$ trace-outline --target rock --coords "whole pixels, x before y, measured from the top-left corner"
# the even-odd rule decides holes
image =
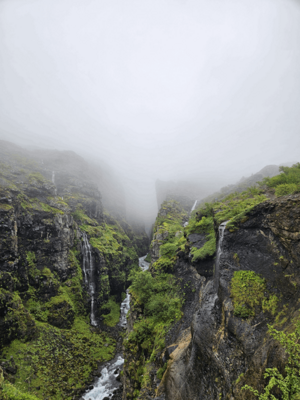
[[[159,387],[166,400],[171,400],[178,396],[187,400],[198,398],[209,400],[219,398],[219,392],[225,398],[234,396],[236,400],[245,399],[245,394],[240,391],[241,386],[246,383],[260,390],[264,384],[264,372],[266,367],[277,367],[282,373],[286,360],[286,354],[268,334],[268,323],[272,324],[275,317],[257,308],[255,317],[248,320],[235,316],[232,300],[230,296],[231,280],[235,272],[239,270],[253,271],[265,279],[267,289],[281,298],[282,304],[288,305],[285,314],[285,330],[290,328],[294,313],[298,308],[300,275],[299,270],[300,258],[300,194],[261,203],[250,211],[237,230],[230,232],[225,230],[218,273],[213,280],[202,282],[199,306],[193,317],[190,340],[185,342],[180,337],[176,343],[179,347],[171,353],[172,362],[165,374],[164,385]],[[185,260],[179,260],[175,269],[188,271],[189,267]],[[195,236],[190,240],[197,240]],[[236,383],[241,376],[240,383]]]

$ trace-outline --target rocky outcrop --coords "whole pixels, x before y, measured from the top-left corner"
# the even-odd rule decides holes
[[[252,399],[251,393],[239,390],[246,382],[261,391],[264,383],[263,375],[266,367],[276,367],[281,371],[286,361],[286,355],[280,346],[268,335],[268,324],[272,324],[278,329],[292,329],[294,320],[299,317],[299,308],[298,304],[300,277],[299,273],[300,259],[300,194],[262,203],[249,212],[237,229],[233,231],[225,230],[217,280],[206,278],[202,278],[198,304],[192,320],[191,330],[181,331],[169,346],[174,348],[169,357],[168,367],[156,394],[167,400],[195,399],[210,400],[219,398],[230,399]],[[236,271],[252,271],[265,281],[264,297],[266,302],[271,298],[278,300],[274,309],[262,307],[257,301],[254,315],[242,318],[236,311],[231,291],[232,279]],[[259,297],[258,292],[252,295]]]

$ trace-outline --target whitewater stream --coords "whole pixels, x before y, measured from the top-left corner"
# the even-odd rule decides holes
[[[94,264],[92,254],[92,249],[88,239],[87,235],[84,231],[82,238],[83,258],[83,267],[84,277],[85,283],[88,289],[88,291],[91,297],[91,310],[90,317],[92,326],[97,326],[97,322],[95,318],[95,288],[94,275]]]
[[[118,354],[114,359],[110,361],[105,364],[101,371],[101,375],[94,385],[94,388],[83,395],[83,399],[88,400],[95,400],[112,399],[114,392],[122,385],[117,379],[118,376],[123,367],[124,359],[122,354]],[[120,317],[119,326],[126,328],[127,324],[127,320],[126,317],[130,307],[130,295],[127,289],[126,297],[121,304],[120,311]],[[145,260],[145,256],[139,258],[139,264],[140,268],[144,271],[149,268],[149,264]],[[91,318],[91,323],[93,322]]]
[[[194,204],[193,205],[189,214],[189,219],[190,217],[192,212],[195,210],[198,200],[195,200]],[[188,221],[186,222],[185,222],[183,226],[186,227],[188,225]]]
[[[229,221],[224,221],[226,222],[221,223],[219,227],[219,236],[217,252],[216,256],[215,271],[215,283],[216,287],[218,287],[219,277],[219,269],[220,259],[223,251],[222,249],[222,245],[224,234],[225,229],[227,224]]]

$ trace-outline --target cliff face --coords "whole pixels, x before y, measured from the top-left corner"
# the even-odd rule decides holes
[[[266,368],[275,366],[281,371],[286,360],[286,354],[268,334],[268,324],[273,324],[278,329],[291,330],[295,318],[299,316],[299,289],[300,277],[299,273],[300,259],[300,195],[294,195],[272,201],[267,201],[257,206],[247,214],[247,220],[232,232],[225,230],[218,272],[213,280],[202,278],[198,307],[193,317],[190,334],[180,333],[171,345],[176,349],[171,354],[167,369],[158,391],[167,400],[188,399],[203,399],[232,398],[239,399],[252,398],[251,392],[239,391],[246,382],[260,391],[264,383],[263,375]],[[249,291],[249,295],[257,299],[253,313],[242,318],[237,311],[237,305],[231,289],[234,275],[238,271],[253,271],[263,279],[263,293]],[[265,306],[270,299],[276,299],[274,308]]]
[[[276,367],[282,372],[287,361],[287,355],[281,346],[268,334],[268,324],[289,333],[295,329],[295,321],[299,320],[300,248],[300,194],[291,195],[269,200],[257,191],[250,192],[232,195],[223,203],[217,203],[214,207],[201,209],[192,218],[186,228],[182,226],[186,217],[180,211],[180,205],[175,202],[164,202],[158,216],[151,248],[152,263],[150,268],[154,281],[169,272],[177,282],[177,296],[182,300],[181,317],[174,317],[171,323],[167,324],[162,344],[151,347],[146,333],[140,337],[142,320],[150,324],[151,314],[146,310],[149,306],[134,287],[129,328],[130,333],[125,355],[124,399],[191,400],[200,399],[254,399],[250,391],[240,391],[246,383],[261,392],[266,383],[264,376],[265,368]],[[219,223],[236,215],[227,226],[222,237],[219,231]],[[246,211],[235,212],[246,200]],[[138,360],[139,374],[133,367]]]
[[[65,399],[77,398],[94,378],[92,371],[96,369],[98,363],[111,359],[115,353],[114,326],[119,322],[119,304],[123,299],[128,283],[128,276],[131,270],[138,267],[137,246],[148,237],[141,231],[139,237],[125,220],[117,221],[103,209],[100,192],[90,176],[83,159],[70,152],[40,152],[39,157],[13,145],[6,144],[1,147],[0,186],[0,355],[5,381],[14,383],[16,388],[35,394],[38,398]],[[91,322],[99,327],[90,326]]]

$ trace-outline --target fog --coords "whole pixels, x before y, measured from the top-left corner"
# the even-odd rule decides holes
[[[103,162],[111,166],[126,188],[128,201],[136,211],[152,217],[156,211],[155,179],[193,181],[211,191],[256,172],[266,165],[300,160],[300,1],[287,0],[0,0],[0,138],[26,146],[75,151],[91,162]]]

